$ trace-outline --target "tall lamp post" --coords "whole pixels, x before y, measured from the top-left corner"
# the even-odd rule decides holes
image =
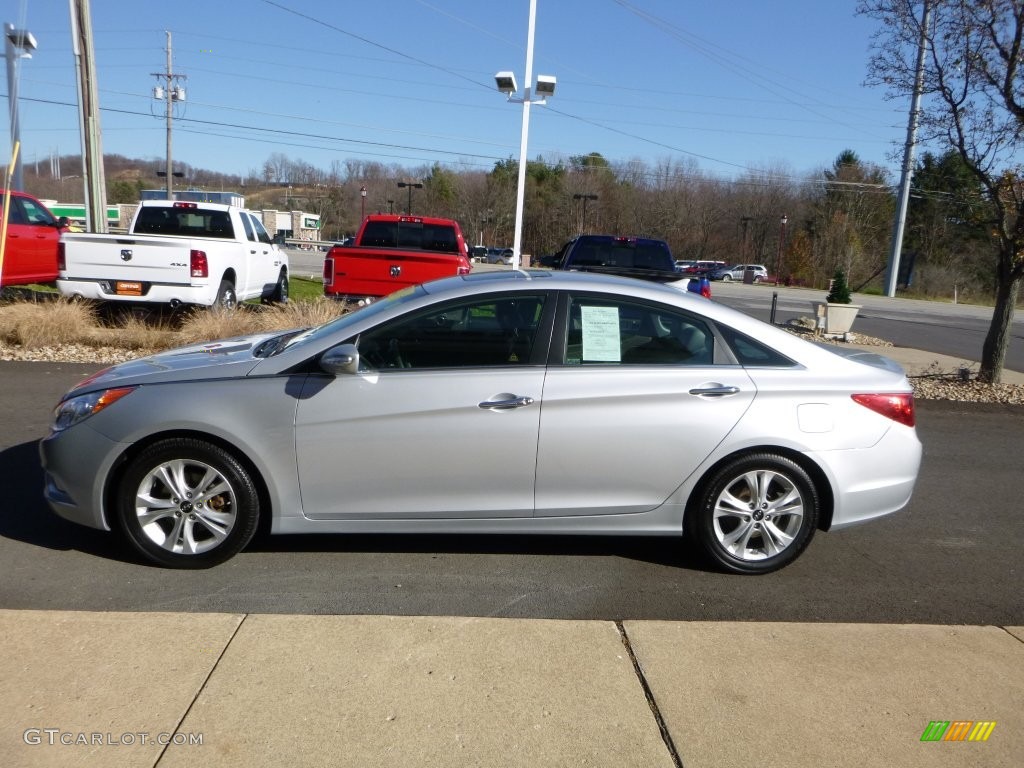
[[[411,207],[412,189],[422,189],[424,185],[422,183],[414,182],[397,182],[397,188],[408,188],[408,193],[407,214],[411,215]]]
[[[37,48],[36,40],[32,34],[26,30],[15,29],[13,24],[5,23],[5,50],[12,147],[20,143],[20,123],[18,105],[18,78],[15,72],[15,62],[22,58],[31,58],[31,52]],[[16,190],[23,190],[22,156],[24,152],[18,152],[15,157],[11,186]]]
[[[361,200],[361,220],[365,219],[365,206],[367,194],[367,190],[365,186],[361,186],[360,190]]]
[[[599,195],[593,194],[573,194],[573,200],[582,200],[582,212],[580,230],[580,234],[584,234],[586,227],[586,216],[587,200],[597,200]]]
[[[776,267],[776,271],[775,282],[776,286],[779,284],[781,276],[782,260],[785,238],[785,230],[788,222],[788,218],[784,213],[780,220],[780,227],[779,246]]]
[[[524,94],[521,98],[513,96],[518,90],[514,74],[509,71],[498,72],[495,76],[497,89],[506,95],[509,102],[523,104],[523,110],[517,191],[516,214],[513,249],[512,269],[518,270],[520,265],[522,238],[523,208],[524,202],[530,107],[531,103],[546,104],[546,98],[554,95],[556,84],[556,77],[546,75],[538,75],[535,88],[531,90],[536,8],[536,0],[530,0]]]

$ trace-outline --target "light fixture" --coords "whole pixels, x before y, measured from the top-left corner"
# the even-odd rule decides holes
[[[496,72],[495,78],[496,86],[499,91],[508,95],[514,94],[518,89],[517,83],[513,72],[509,71]]]

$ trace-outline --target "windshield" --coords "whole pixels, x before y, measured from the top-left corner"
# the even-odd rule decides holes
[[[280,349],[290,348],[321,339],[344,329],[350,325],[356,323],[423,295],[427,292],[419,285],[415,285],[395,292],[385,297],[374,301],[325,324],[309,329],[290,339],[288,343]]]

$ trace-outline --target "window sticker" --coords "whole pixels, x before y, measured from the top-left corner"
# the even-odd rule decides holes
[[[583,360],[589,362],[621,362],[619,311],[617,307],[581,306]]]

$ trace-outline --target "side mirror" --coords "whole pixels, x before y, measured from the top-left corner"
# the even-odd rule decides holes
[[[356,374],[359,370],[359,355],[358,348],[353,344],[341,344],[326,351],[321,357],[319,364],[321,369],[334,376],[345,374]]]

